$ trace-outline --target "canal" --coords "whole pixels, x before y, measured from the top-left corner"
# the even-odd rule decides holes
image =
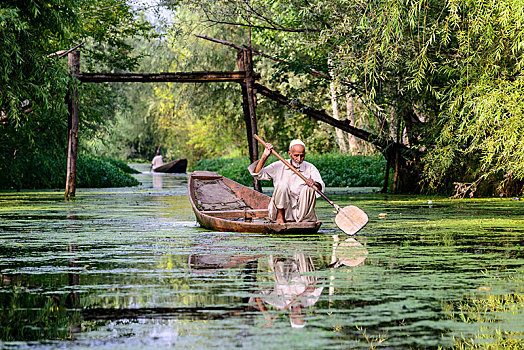
[[[213,232],[200,228],[196,222],[187,197],[187,175],[144,173],[136,175],[142,184],[134,188],[98,189],[78,189],[76,201],[64,202],[63,191],[0,192],[0,348],[168,348],[221,348],[244,347],[252,349],[313,348],[323,349],[414,348],[459,347],[474,344],[519,346],[524,340],[524,202],[513,198],[479,198],[459,200],[426,196],[391,196],[360,189],[330,189],[327,194],[340,206],[352,204],[362,208],[370,218],[368,225],[354,237],[345,236],[332,221],[335,215],[327,202],[319,199],[317,213],[324,224],[317,236],[266,236],[251,234]]]

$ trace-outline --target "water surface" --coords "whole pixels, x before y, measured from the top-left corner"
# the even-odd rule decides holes
[[[259,349],[296,348],[429,348],[458,346],[471,343],[518,346],[524,336],[523,264],[524,202],[509,198],[454,200],[419,196],[393,196],[337,190],[330,196],[339,206],[357,205],[369,214],[370,222],[356,237],[345,236],[334,224],[332,208],[323,199],[317,203],[318,215],[324,223],[318,235],[290,237],[214,232],[197,227],[187,196],[187,175],[145,173],[136,175],[143,185],[133,188],[103,189],[78,189],[76,201],[63,201],[63,191],[0,192],[0,344],[5,347],[66,348],[96,347],[101,348],[221,348],[242,347]]]

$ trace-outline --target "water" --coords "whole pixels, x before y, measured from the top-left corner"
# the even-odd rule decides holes
[[[414,348],[459,347],[474,344],[521,347],[524,335],[524,275],[523,271],[524,201],[501,199],[450,200],[445,198],[348,193],[329,196],[340,206],[357,205],[369,214],[370,223],[354,238],[343,235],[333,222],[332,208],[324,201],[317,202],[318,215],[324,222],[319,235],[283,237],[207,231],[197,226],[187,196],[187,175],[141,173],[136,175],[143,185],[135,188],[103,189],[78,189],[76,201],[64,202],[63,191],[0,192],[0,346],[7,348],[170,348],[232,348],[279,349],[284,347],[345,349],[354,348]]]

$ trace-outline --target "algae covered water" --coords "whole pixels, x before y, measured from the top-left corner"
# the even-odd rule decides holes
[[[153,174],[147,172],[136,175],[143,185],[133,188],[105,189],[79,189],[76,201],[64,202],[63,191],[0,192],[0,345],[7,348],[169,348],[225,348],[240,347],[260,349],[295,348],[422,348],[484,346],[518,348],[524,341],[524,202],[510,198],[454,200],[419,196],[394,196],[340,190],[330,196],[338,205],[357,205],[369,214],[370,222],[356,237],[346,236],[334,225],[332,207],[321,199],[317,205],[319,218],[325,222],[317,236],[269,236],[208,231],[198,227],[187,197],[187,175]]]

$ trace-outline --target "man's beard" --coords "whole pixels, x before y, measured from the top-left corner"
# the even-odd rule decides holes
[[[296,162],[292,159],[291,158],[291,163],[295,168],[299,168],[301,164],[302,163],[298,163]]]

